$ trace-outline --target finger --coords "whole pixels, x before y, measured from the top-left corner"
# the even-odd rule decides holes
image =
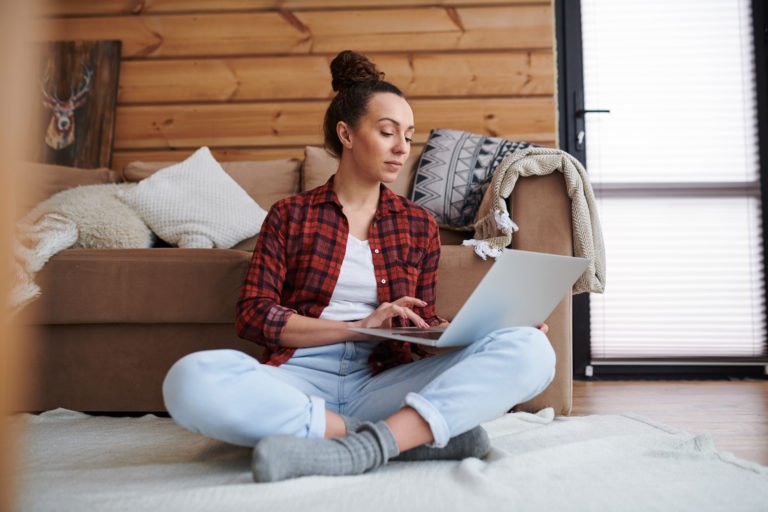
[[[407,296],[402,296],[394,302],[400,305],[417,305],[423,307],[427,305],[427,303],[421,299],[413,297]]]
[[[403,319],[407,318],[407,314],[405,312],[405,308],[402,307],[396,304],[392,303],[384,312],[385,312],[388,318],[398,317]]]
[[[424,328],[428,328],[429,324],[425,321],[418,315],[410,309],[405,309],[408,316],[415,326]]]
[[[403,319],[407,319],[406,308],[399,306],[393,303],[390,307],[388,312],[389,318],[397,316]]]

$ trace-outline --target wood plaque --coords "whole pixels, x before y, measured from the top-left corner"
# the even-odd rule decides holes
[[[113,147],[121,45],[121,41],[60,41],[45,44],[42,52],[39,93],[40,117],[32,147],[35,161],[82,168],[110,167]]]

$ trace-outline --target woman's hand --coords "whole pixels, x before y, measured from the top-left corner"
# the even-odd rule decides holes
[[[387,328],[392,328],[392,318],[397,317],[404,319],[409,319],[417,327],[428,328],[429,324],[416,314],[411,308],[415,306],[425,307],[427,303],[421,299],[404,296],[394,301],[381,303],[376,310],[367,317],[354,323],[356,327],[371,328],[376,328],[380,327]]]
[[[382,302],[376,310],[365,318],[354,322],[350,322],[350,327],[358,327],[371,328],[382,327],[386,329],[392,329],[392,319],[398,316],[405,320],[409,320],[417,327],[429,328],[429,324],[410,309],[414,306],[419,306],[423,307],[428,304],[422,300],[412,297],[401,297],[394,302]],[[384,338],[372,335],[355,333],[355,341],[382,341]]]
[[[404,319],[410,319],[413,324],[417,327],[428,328],[430,325],[410,309],[414,306],[418,306],[422,307],[428,305],[425,301],[412,297],[404,296],[393,302],[385,302],[379,305],[377,309],[366,318],[354,322],[350,322],[350,327],[375,328],[392,328],[392,318],[397,317]],[[361,341],[382,341],[383,338],[371,335],[355,333],[355,339]]]

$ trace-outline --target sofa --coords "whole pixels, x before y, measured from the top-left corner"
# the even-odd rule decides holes
[[[117,413],[164,412],[160,385],[170,365],[186,354],[204,349],[233,348],[258,357],[261,347],[237,337],[234,323],[235,306],[255,243],[255,236],[229,249],[193,249],[165,246],[137,249],[67,249],[55,255],[35,277],[43,295],[20,312],[19,322],[30,346],[28,366],[32,384],[23,401],[22,410],[41,411],[60,407],[88,412]],[[513,239],[512,248],[567,255],[572,254],[570,201],[559,173],[546,176],[521,179],[509,200],[509,212],[520,228]],[[320,148],[307,147],[303,159],[222,163],[224,169],[266,210],[278,199],[323,184],[335,170],[337,161]],[[450,321],[492,263],[477,256],[471,247],[460,245],[472,232],[441,228],[442,247],[436,305],[439,314]],[[557,355],[556,378],[542,394],[516,408],[530,412],[553,406],[557,414],[570,414],[572,397],[571,298],[566,296],[548,319],[550,340]],[[68,187],[95,183],[138,182],[169,163],[134,162],[118,172],[105,169],[85,170],[35,164],[27,198],[31,204]],[[412,155],[391,190],[408,198],[419,155]]]

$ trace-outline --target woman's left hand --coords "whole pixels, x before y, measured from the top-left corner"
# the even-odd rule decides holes
[[[538,326],[538,328],[542,333],[546,335],[548,333],[549,329],[548,325],[546,323],[542,323],[542,324]]]

